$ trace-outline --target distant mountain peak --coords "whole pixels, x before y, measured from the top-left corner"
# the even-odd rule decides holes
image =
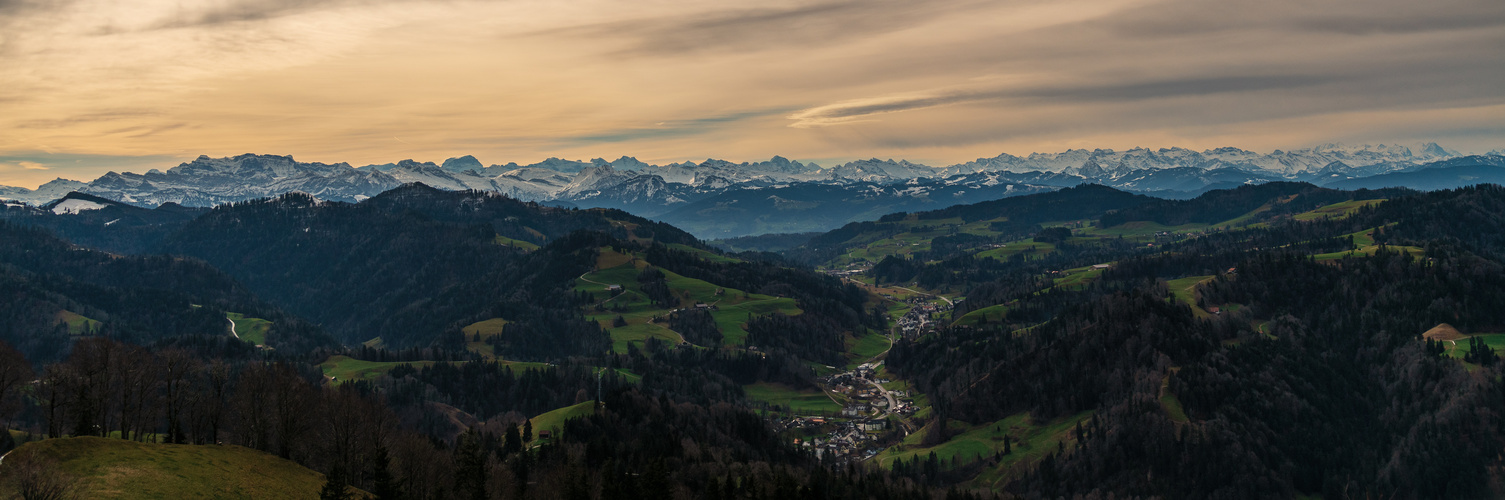
[[[459,157],[446,159],[441,165],[442,169],[453,172],[463,172],[473,170],[479,171],[485,168],[478,159],[471,155],[466,155]]]
[[[87,211],[102,209],[119,204],[115,201],[96,196],[78,192],[69,192],[65,196],[40,207],[57,215],[74,214]]]

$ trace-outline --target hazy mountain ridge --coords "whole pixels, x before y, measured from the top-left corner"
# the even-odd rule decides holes
[[[616,208],[651,217],[668,216],[705,201],[749,198],[748,192],[808,185],[829,186],[823,199],[804,200],[823,204],[882,190],[891,208],[873,207],[868,212],[930,209],[982,200],[965,194],[966,189],[992,191],[993,186],[1018,185],[1027,192],[1092,183],[1164,197],[1187,198],[1214,189],[1277,181],[1301,181],[1322,185],[1394,173],[1424,170],[1437,166],[1505,165],[1497,151],[1482,156],[1462,156],[1432,142],[1415,149],[1397,145],[1325,146],[1264,154],[1231,147],[1197,151],[1181,148],[1110,150],[1073,149],[1058,153],[1034,153],[1023,157],[1007,154],[939,168],[902,160],[870,158],[827,167],[776,156],[767,161],[735,163],[720,159],[653,165],[628,156],[609,161],[598,157],[587,162],[554,158],[528,165],[509,164],[484,166],[472,155],[450,158],[439,164],[408,159],[394,163],[353,167],[347,163],[301,163],[288,156],[246,154],[223,158],[201,157],[164,171],[153,169],[144,174],[110,172],[88,183],[59,179],[35,189],[0,187],[0,197],[39,206],[75,190],[147,208],[166,203],[205,207],[302,191],[322,200],[356,202],[408,183],[420,183],[442,189],[497,192],[521,200],[594,207]],[[792,231],[829,230],[848,220],[833,225],[799,226],[791,221],[773,221],[772,225]],[[960,198],[938,198],[931,195],[940,188]],[[781,210],[753,217],[776,217]],[[715,236],[730,237],[743,235],[719,232]],[[1404,180],[1426,175],[1395,177]]]

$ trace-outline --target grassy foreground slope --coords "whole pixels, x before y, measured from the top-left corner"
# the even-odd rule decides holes
[[[233,445],[174,445],[145,443],[95,437],[77,437],[45,440],[29,443],[17,449],[6,461],[8,467],[13,459],[31,454],[40,454],[56,460],[63,472],[78,478],[77,486],[83,498],[142,499],[153,498],[316,498],[324,482],[323,475],[292,462],[260,451]]]

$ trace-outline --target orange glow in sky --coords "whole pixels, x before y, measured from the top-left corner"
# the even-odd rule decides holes
[[[902,158],[939,166],[993,155],[1083,147],[1297,148],[1328,142],[1441,142],[1450,148],[1482,152],[1505,145],[1505,2],[1494,0],[1343,0],[1316,2],[1287,0],[835,1],[542,1],[224,0],[210,1],[0,0],[0,184],[32,187],[58,176],[89,180],[109,170],[165,169],[198,155],[289,154],[303,161],[385,163],[410,158],[429,162],[472,153],[486,164],[631,155],[655,163],[702,159],[761,160],[775,155],[829,163],[868,156]]]

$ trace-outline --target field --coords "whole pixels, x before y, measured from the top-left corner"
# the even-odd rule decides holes
[[[616,368],[615,371],[626,381],[630,383],[636,384],[641,382],[642,376],[634,373],[627,369],[623,368]]]
[[[509,238],[499,235],[495,236],[495,243],[499,245],[506,246],[515,247],[526,252],[537,250],[539,246],[531,242]]]
[[[549,411],[530,419],[535,435],[540,431],[547,430],[562,429],[564,421],[574,418],[590,415],[594,410],[595,401],[591,400],[574,405]]]
[[[1195,315],[1199,318],[1208,318],[1213,315],[1197,305],[1195,287],[1197,285],[1204,281],[1210,280],[1213,276],[1193,276],[1168,281],[1167,284],[1170,291],[1175,298],[1191,307]]]
[[[1002,261],[1006,261],[1015,255],[1023,254],[1027,259],[1051,254],[1056,251],[1055,245],[1051,243],[1036,242],[1031,239],[1027,239],[1010,243],[998,248],[994,248],[977,253],[975,257],[984,258],[992,258]]]
[[[753,294],[750,300],[744,302],[727,304],[718,304],[719,309],[712,314],[728,345],[744,345],[747,334],[745,324],[749,315],[765,315],[777,312],[786,315],[796,315],[802,312],[797,306],[795,300],[791,298],[777,298]]]
[[[1128,239],[1153,237],[1157,232],[1187,233],[1206,230],[1214,225],[1192,223],[1175,226],[1167,226],[1151,221],[1132,221],[1120,225],[1106,228],[1100,228],[1093,226],[1086,227],[1081,231],[1085,235],[1116,238],[1121,236]]]
[[[94,437],[47,439],[25,445],[15,453],[38,453],[59,460],[62,471],[80,478],[81,498],[151,499],[156,498],[315,498],[324,482],[323,475],[292,462],[263,452],[232,445],[182,445],[152,444]]]
[[[377,378],[403,362],[377,362],[360,360],[341,355],[331,357],[319,366],[326,377],[330,377],[336,385],[351,380],[369,380]],[[432,364],[432,361],[421,361],[417,362],[406,362],[415,366],[426,366]]]
[[[1159,232],[1166,232],[1176,236],[1176,240],[1191,233],[1213,230],[1225,230],[1248,226],[1256,218],[1261,214],[1271,210],[1272,206],[1267,204],[1228,220],[1209,224],[1201,223],[1191,223],[1174,226],[1167,226],[1151,221],[1133,221],[1107,228],[1088,226],[1082,230],[1082,234],[1092,236],[1133,239],[1145,241]]]
[[[1308,221],[1324,218],[1333,218],[1338,219],[1345,218],[1363,207],[1376,205],[1387,200],[1382,199],[1372,199],[1370,200],[1352,200],[1325,206],[1300,214],[1292,217],[1297,220]]]
[[[1446,352],[1448,356],[1461,359],[1471,351],[1469,344],[1468,338],[1464,338],[1453,341],[1448,341],[1449,345]],[[1487,345],[1495,350],[1497,354],[1505,354],[1505,334],[1476,334],[1468,337],[1478,337],[1483,339]]]
[[[67,325],[69,335],[80,335],[97,330],[101,326],[101,322],[78,314],[67,310],[61,310],[56,315],[57,322]]]
[[[485,339],[501,333],[503,328],[509,321],[501,318],[493,318],[471,324],[462,329],[468,350],[480,354],[487,360],[495,359],[494,346],[487,344]]]
[[[331,377],[335,384],[350,380],[372,380],[388,372],[397,366],[403,364],[409,364],[418,367],[433,365],[434,361],[382,362],[361,360],[342,355],[335,355],[318,365],[326,377]],[[497,361],[517,371],[531,369],[541,369],[550,366],[545,363],[531,362]]]
[[[1174,393],[1169,390],[1169,380],[1170,374],[1167,374],[1162,380],[1159,400],[1163,409],[1172,420],[1179,423],[1187,423],[1189,420],[1179,399]]]
[[[40,440],[43,435],[41,434],[31,435],[23,431],[12,429],[7,429],[8,432],[16,445],[24,444],[33,440]],[[37,439],[30,439],[34,437]]]
[[[227,318],[234,322],[236,334],[243,340],[258,346],[265,345],[266,340],[265,336],[273,322],[264,319],[245,317],[239,313],[227,313]]]
[[[1442,323],[1423,333],[1423,337],[1427,339],[1445,341],[1454,341],[1468,338],[1454,327],[1446,323]]]
[[[781,384],[763,383],[758,383],[744,386],[744,392],[749,399],[766,403],[772,406],[776,406],[795,413],[806,414],[815,414],[838,413],[842,408],[833,401],[823,392],[818,390],[798,391]]]
[[[1338,260],[1348,257],[1364,257],[1371,256],[1379,252],[1380,247],[1377,245],[1362,246],[1356,250],[1335,252],[1314,255],[1313,258],[1318,261]],[[1386,246],[1388,252],[1405,252],[1417,257],[1425,255],[1425,249],[1414,246]]]
[[[702,258],[714,262],[720,262],[724,263],[731,262],[743,262],[739,259],[729,257],[713,252],[697,248],[682,244],[675,243],[666,245],[668,247],[677,250],[693,253]]]
[[[932,447],[919,447],[919,441],[926,431],[922,430],[906,437],[901,443],[882,452],[873,459],[876,464],[884,469],[891,468],[894,460],[900,458],[910,461],[917,457],[923,459],[933,452],[940,458],[948,461],[973,462],[979,457],[988,458],[1003,450],[1003,440],[1006,435],[1013,440],[1011,453],[1004,456],[998,467],[985,470],[973,481],[976,486],[989,487],[1008,477],[1014,464],[1031,463],[1058,449],[1058,442],[1072,443],[1076,438],[1071,433],[1077,423],[1088,418],[1092,412],[1083,413],[1045,423],[1036,422],[1026,414],[1018,414],[990,423],[974,426],[956,421],[950,421],[953,432],[961,431],[946,442]]]
[[[667,327],[652,323],[642,322],[638,323],[631,323],[626,326],[610,329],[614,352],[627,352],[628,344],[633,343],[642,344],[646,342],[648,338],[657,338],[671,345],[676,345],[683,341],[683,337]],[[610,326],[609,322],[603,326]]]
[[[587,310],[587,319],[599,322],[612,335],[614,352],[626,352],[628,344],[641,343],[648,338],[657,338],[677,344],[683,337],[663,325],[649,322],[655,317],[667,317],[673,309],[693,307],[699,302],[716,306],[711,313],[727,345],[742,345],[747,335],[745,324],[750,315],[765,315],[777,312],[788,315],[801,314],[793,299],[775,297],[726,288],[661,269],[665,276],[665,282],[679,301],[673,308],[664,308],[652,303],[640,288],[636,277],[649,263],[636,256],[617,252],[602,247],[597,264],[598,270],[576,279],[575,290],[591,294],[606,311],[597,311],[593,307]],[[622,291],[615,297],[605,290],[607,285],[621,285]],[[619,315],[627,322],[627,326],[613,327],[613,320]],[[698,251],[708,257],[726,258],[707,252]]]
[[[1373,235],[1377,228],[1373,228],[1366,230],[1357,232],[1342,236],[1345,237],[1352,238],[1355,246],[1360,248],[1374,245],[1375,243]]]
[[[859,337],[847,337],[846,348],[848,357],[851,361],[849,368],[854,368],[858,365],[865,363],[888,350],[892,346],[892,341],[886,334],[870,333]]]
[[[1062,275],[1054,279],[1055,286],[1064,288],[1076,286],[1077,287],[1083,286],[1094,280],[1102,274],[1103,270],[1094,268],[1090,266],[1064,270]]]
[[[839,266],[854,262],[870,262],[875,263],[890,255],[907,256],[917,251],[930,251],[930,240],[937,236],[959,233],[966,233],[989,236],[998,234],[987,230],[988,221],[984,221],[966,224],[959,218],[932,220],[907,220],[886,223],[882,226],[901,232],[889,235],[865,233],[843,243],[850,245],[860,245],[826,264],[833,266]],[[915,229],[924,229],[928,226],[929,230],[916,232]]]
[[[1000,304],[977,309],[969,312],[953,322],[953,326],[976,326],[986,323],[996,323],[1002,321],[1009,310],[1009,306],[1004,304]]]

